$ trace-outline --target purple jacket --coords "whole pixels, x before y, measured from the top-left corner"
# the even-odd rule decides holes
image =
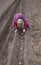
[[[17,24],[17,20],[20,18],[21,19],[23,19],[24,23],[24,28],[26,29],[29,25],[30,27],[30,25],[26,19],[25,15],[22,13],[18,13],[16,14],[15,14],[12,25],[13,28],[17,29],[17,25],[15,24]]]

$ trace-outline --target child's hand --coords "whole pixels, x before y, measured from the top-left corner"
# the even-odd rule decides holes
[[[27,29],[31,30],[32,28],[32,26],[28,26]]]
[[[23,29],[23,33],[27,32],[25,31],[27,30]]]
[[[9,29],[12,31],[14,31],[14,28],[10,27]]]
[[[30,25],[29,29],[31,30],[32,28]]]
[[[16,34],[17,30],[17,28],[15,31]]]
[[[11,31],[14,31],[14,28],[12,28]]]

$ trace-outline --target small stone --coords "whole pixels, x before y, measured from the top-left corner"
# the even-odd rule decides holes
[[[19,49],[22,50],[22,48]]]
[[[19,62],[19,65],[21,65],[21,62]]]
[[[21,39],[23,39],[23,36],[21,36]]]
[[[20,34],[23,35],[23,33]]]
[[[21,42],[23,41],[22,39]]]

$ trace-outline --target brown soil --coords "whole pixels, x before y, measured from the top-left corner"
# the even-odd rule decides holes
[[[15,0],[15,1],[9,8],[9,9],[4,16],[4,18],[0,20],[2,21],[0,24],[1,24],[0,29],[1,30],[0,33],[0,65],[41,65],[41,0],[22,0],[18,1],[20,0]],[[15,32],[10,30],[10,29],[12,22],[14,14],[18,12],[22,12],[27,16],[27,20],[29,21],[32,26],[32,30],[26,30],[28,31],[24,34],[26,35],[21,35],[17,33],[13,33]]]

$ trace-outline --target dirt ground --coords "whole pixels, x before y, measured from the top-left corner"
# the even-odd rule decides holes
[[[7,9],[15,0],[10,1],[12,0],[0,0],[0,18],[2,15]]]
[[[0,65],[41,65],[41,0],[16,0],[10,7],[6,14],[5,15],[3,19],[1,18],[2,23],[1,21],[0,25],[0,31],[1,29],[0,34]],[[21,33],[21,36],[18,32],[16,33],[15,34],[13,30],[12,32],[10,28],[12,23],[13,17],[15,14],[16,13],[18,12],[22,12],[26,15],[27,19],[30,23],[32,27],[32,29],[30,30],[26,30],[28,31],[24,34],[26,35],[22,35]]]

